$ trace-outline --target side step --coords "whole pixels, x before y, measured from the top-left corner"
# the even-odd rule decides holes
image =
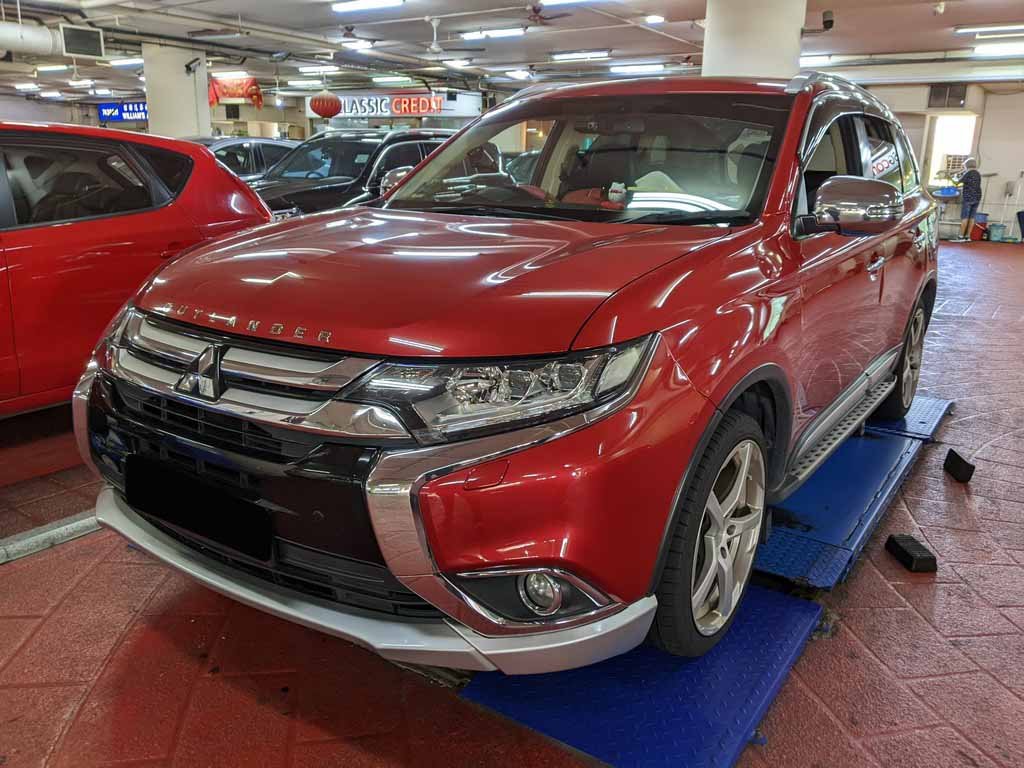
[[[857,431],[874,411],[895,388],[896,381],[894,377],[876,385],[827,433],[816,443],[805,450],[791,466],[785,482],[777,495],[781,498],[789,495],[811,476],[818,467],[825,462],[846,439]]]

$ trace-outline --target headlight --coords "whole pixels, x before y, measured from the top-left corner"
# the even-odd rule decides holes
[[[631,388],[646,371],[655,337],[649,336],[628,343],[557,357],[475,363],[385,364],[372,371],[345,394],[343,399],[384,405],[397,412],[420,443],[431,444],[463,439],[548,421],[591,409],[615,399]]]

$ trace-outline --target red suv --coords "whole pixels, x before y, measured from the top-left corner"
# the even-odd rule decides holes
[[[122,305],[160,264],[185,248],[270,219],[269,211],[249,188],[216,161],[207,149],[190,143],[113,130],[72,126],[0,122],[0,154],[5,169],[0,170],[0,417],[67,401],[97,338]]]
[[[936,291],[936,216],[899,123],[871,94],[845,81],[808,74],[789,83],[663,78],[530,90],[484,115],[373,204],[299,218],[204,248],[169,265],[147,284],[107,333],[75,394],[76,429],[83,454],[110,484],[98,499],[98,518],[145,549],[242,602],[352,640],[395,660],[510,673],[546,672],[595,662],[634,647],[646,637],[673,654],[703,654],[725,633],[745,596],[767,505],[788,495],[875,410],[899,417],[915,396],[925,330]],[[513,179],[498,161],[487,172],[465,175],[465,157],[538,151],[529,178]]]

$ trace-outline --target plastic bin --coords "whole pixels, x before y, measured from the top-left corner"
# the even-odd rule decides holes
[[[981,212],[977,212],[975,216],[975,221],[979,224],[986,224],[989,218],[989,214]]]
[[[990,241],[998,242],[1002,242],[1006,235],[1006,224],[994,223],[988,227]]]

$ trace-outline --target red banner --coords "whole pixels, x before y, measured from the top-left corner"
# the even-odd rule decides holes
[[[215,78],[210,80],[209,89],[209,104],[214,107],[224,99],[244,99],[250,102],[258,109],[263,109],[263,95],[256,78],[228,79],[221,79]]]

